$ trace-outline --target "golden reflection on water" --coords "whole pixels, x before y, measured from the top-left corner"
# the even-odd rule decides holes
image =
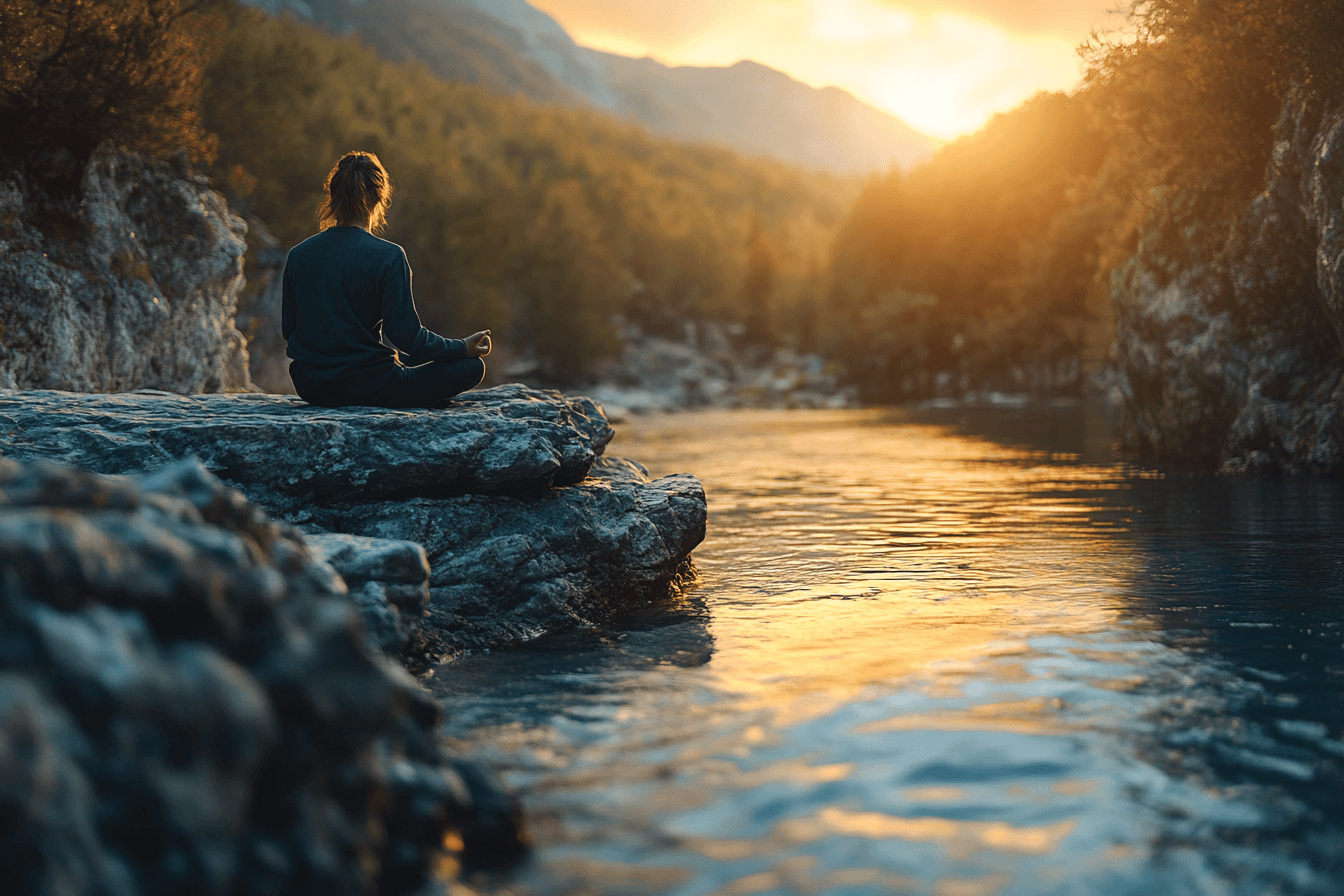
[[[712,668],[722,688],[736,692],[744,707],[770,709],[777,725],[789,726],[827,713],[890,681],[923,677],[928,688],[944,692],[981,668],[984,660],[1028,652],[1023,639],[1039,631],[1071,636],[1109,630],[1119,617],[1112,596],[1130,571],[1100,560],[1101,549],[1114,535],[1114,522],[1092,517],[1097,501],[1089,494],[1121,486],[1116,467],[1069,467],[1070,492],[1059,492],[1061,454],[994,444],[933,426],[892,426],[890,410],[795,415],[782,427],[780,412],[734,412],[729,440],[716,412],[641,421],[612,450],[636,457],[670,437],[689,447],[678,459],[705,482],[711,510],[709,534],[696,559],[713,585],[731,579],[737,596],[714,606],[715,653]],[[928,723],[951,727],[1026,730],[1059,727],[1054,709],[1029,702],[978,707],[971,715]],[[1000,683],[1032,676],[1011,663],[997,663],[993,672]],[[758,470],[756,481],[742,482],[743,459]],[[770,552],[761,556],[762,526],[769,530]],[[1076,581],[1079,566],[1090,568],[1089,580]],[[892,725],[920,725],[919,719],[904,719]]]
[[[916,842],[937,842],[945,845],[949,855],[955,858],[968,856],[980,849],[1039,855],[1053,851],[1076,827],[1076,821],[1066,821],[1045,827],[1020,828],[1001,822],[958,821],[936,817],[907,818],[869,812],[853,812],[828,806],[814,818],[789,820],[780,825],[779,831],[786,838],[799,841],[816,840],[835,835],[848,835],[876,839],[898,839]]]
[[[1257,806],[1174,780],[1137,756],[1130,734],[1151,726],[1152,682],[1167,674],[1175,691],[1209,675],[1156,637],[1156,621],[1135,612],[1126,596],[1153,570],[1136,540],[1129,487],[1136,473],[1078,451],[1042,451],[969,436],[884,412],[711,412],[640,420],[621,428],[612,453],[644,462],[654,475],[690,471],[704,480],[711,507],[708,538],[695,554],[701,583],[680,605],[684,617],[655,631],[626,631],[593,647],[471,658],[434,682],[463,718],[460,747],[504,768],[526,793],[539,856],[503,893],[592,894],[906,893],[950,896],[1191,892],[1185,885],[1218,877],[1200,857],[1170,857],[1153,831],[1170,822],[1189,843],[1194,823],[1255,831]]]

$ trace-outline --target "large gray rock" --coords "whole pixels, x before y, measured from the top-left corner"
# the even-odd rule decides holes
[[[690,574],[688,556],[705,535],[706,503],[701,483],[687,475],[649,481],[643,469],[626,461],[598,460],[613,433],[600,409],[589,400],[507,385],[462,396],[451,407],[435,411],[323,410],[283,396],[82,395],[56,392],[0,393],[0,454],[16,459],[53,459],[103,473],[139,473],[189,455],[270,512],[319,535],[334,533],[381,541],[316,538],[319,552],[350,581],[376,641],[387,650],[406,642],[407,659],[416,669],[465,649],[517,642],[568,626],[604,623],[635,604],[667,595]],[[423,569],[408,543],[423,546],[431,568],[429,609],[421,615]]]
[[[437,737],[438,707],[408,674],[365,644],[358,609],[328,565],[317,562],[296,531],[273,521],[190,461],[140,481],[98,477],[64,467],[0,460],[0,818],[0,861],[7,893],[26,894],[385,894],[418,891],[430,872],[454,860],[443,849],[460,834],[471,858],[518,850],[516,819],[482,773],[445,755]]]
[[[1344,108],[1328,108],[1317,99],[1296,92],[1286,100],[1264,189],[1234,221],[1205,221],[1192,197],[1174,193],[1153,197],[1155,211],[1135,256],[1116,270],[1111,285],[1117,321],[1115,389],[1123,408],[1121,435],[1123,446],[1136,455],[1233,473],[1322,474],[1344,472],[1344,165]]]
[[[397,411],[368,408],[321,410],[292,397],[257,394],[182,396],[155,394],[88,395],[52,392],[0,392],[0,455],[53,460],[101,473],[144,473],[186,456],[197,456],[209,470],[276,514],[296,513],[309,505],[330,506],[421,496],[464,494],[507,494],[581,481],[614,433],[592,401],[513,385],[461,395],[452,408],[438,411]]]
[[[709,320],[690,321],[679,319],[664,322],[656,318],[651,322],[665,332],[680,329],[679,338],[647,333],[638,325],[630,324],[620,327],[621,357],[596,364],[594,373],[596,384],[584,390],[610,410],[619,409],[635,413],[666,412],[712,407],[745,408],[843,408],[857,405],[857,389],[841,385],[838,365],[829,364],[819,355],[800,354],[784,347],[773,351],[742,346],[743,327]],[[646,310],[641,317],[652,317]]]
[[[0,387],[101,392],[152,388],[181,393],[211,392],[249,388],[245,342],[233,323],[239,290],[243,287],[244,223],[228,212],[223,198],[209,189],[206,179],[104,147],[96,151],[79,178],[75,196],[48,196],[33,179],[0,172]],[[75,166],[74,159],[57,159],[52,165]]]
[[[426,623],[415,633],[414,655],[419,663],[443,659],[464,649],[528,640],[546,632],[574,626],[605,623],[633,608],[670,595],[691,572],[686,559],[705,536],[706,500],[702,485],[693,475],[673,475],[650,482],[643,467],[626,460],[602,458],[582,484],[514,498],[470,496],[374,503],[311,511],[309,517],[318,526],[377,538],[411,541],[424,545],[431,563],[431,599]]]

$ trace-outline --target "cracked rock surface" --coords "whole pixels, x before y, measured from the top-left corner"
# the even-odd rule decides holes
[[[565,627],[604,623],[640,603],[665,597],[690,577],[689,555],[705,534],[706,500],[699,480],[685,474],[649,481],[646,471],[631,462],[600,457],[614,433],[593,401],[517,386],[503,386],[462,395],[450,408],[431,411],[313,408],[292,397],[253,394],[182,396],[154,393],[95,395],[49,392],[0,392],[0,454],[15,459],[50,459],[106,474],[141,474],[186,457],[198,457],[204,467],[271,513],[319,537],[313,544],[347,579],[365,614],[372,639],[386,650],[401,648],[415,669],[465,650],[518,642]],[[423,603],[424,571],[412,557],[420,545],[430,566],[428,604]]]
[[[70,195],[47,195],[35,180],[12,170],[0,170],[0,388],[104,391],[152,388],[185,393],[249,388],[246,340],[233,321],[243,278],[246,224],[228,210],[224,198],[210,190],[207,179],[104,146],[82,167],[67,152],[39,167],[65,168],[74,188]]]
[[[449,410],[317,409],[294,397],[253,393],[183,396],[144,392],[102,395],[49,392],[0,392],[0,452],[8,456],[43,458],[103,473],[145,473],[187,456],[198,457],[208,469],[275,513],[292,513],[308,507],[436,495],[513,493],[581,482],[614,433],[593,401],[514,386],[503,386],[463,395]]]
[[[335,534],[309,534],[304,541],[317,558],[331,566],[342,578],[362,610],[368,640],[386,652],[396,654],[406,646],[411,632],[419,626],[429,602],[430,567],[424,548],[413,542]]]
[[[686,559],[705,536],[706,500],[702,485],[693,475],[673,475],[649,482],[645,469],[627,460],[601,458],[583,484],[513,497],[462,496],[448,499],[414,499],[393,503],[380,502],[313,512],[313,523],[376,538],[411,541],[424,545],[431,564],[431,599],[425,621],[414,636],[411,653],[428,661],[446,658],[464,649],[523,641],[547,632],[578,625],[601,624],[642,603],[665,597],[690,574]]]

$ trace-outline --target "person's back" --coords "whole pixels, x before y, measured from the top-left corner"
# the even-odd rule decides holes
[[[480,358],[491,351],[488,329],[463,340],[446,339],[421,326],[411,292],[411,270],[401,247],[372,235],[382,225],[391,192],[390,180],[377,158],[369,153],[349,153],[338,162],[323,185],[329,196],[319,213],[322,231],[290,250],[283,277],[282,327],[291,360],[290,375],[300,396],[310,403],[327,406],[432,407],[480,383],[486,370]]]
[[[308,239],[290,251],[285,271],[284,289],[294,298],[294,329],[287,333],[288,355],[305,376],[323,381],[362,378],[371,393],[385,384],[395,371],[395,351],[380,341],[379,334],[384,318],[384,303],[409,290],[408,266],[402,249],[355,226],[334,226]],[[393,334],[388,339],[400,345]]]

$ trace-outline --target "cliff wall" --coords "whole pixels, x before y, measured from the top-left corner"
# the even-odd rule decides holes
[[[1153,197],[1153,210],[1135,256],[1116,270],[1111,283],[1118,330],[1112,358],[1117,375],[1114,392],[1121,407],[1120,435],[1123,448],[1140,457],[1232,473],[1279,474],[1336,474],[1344,472],[1344,107],[1295,91],[1283,108],[1264,189],[1234,221],[1209,221],[1201,217],[1194,197],[1173,191]]]
[[[0,172],[0,388],[109,392],[149,388],[180,393],[216,392],[249,389],[246,343],[233,322],[242,282],[245,224],[229,212],[222,197],[210,190],[205,178],[102,147],[82,169],[65,153],[22,171]]]

